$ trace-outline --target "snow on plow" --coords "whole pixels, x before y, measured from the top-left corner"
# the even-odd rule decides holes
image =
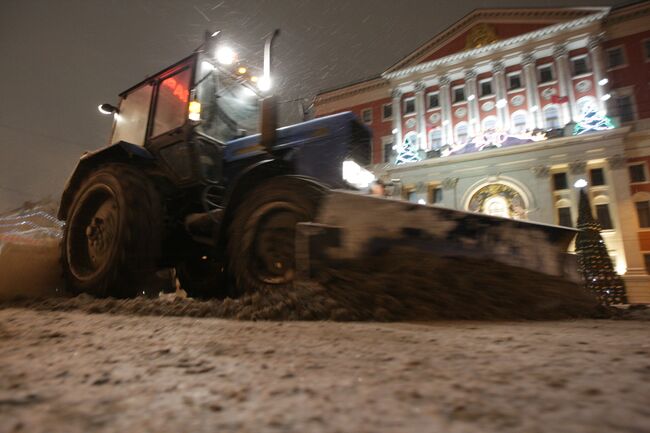
[[[321,268],[332,268],[347,262],[380,256],[390,256],[405,251],[418,252],[421,256],[471,259],[473,263],[497,263],[575,282],[580,282],[574,257],[567,253],[567,249],[577,230],[563,227],[527,222],[393,200],[334,190],[325,199],[314,223],[300,223],[297,232],[297,270],[299,279],[306,280],[315,277]]]
[[[59,262],[59,244],[61,236],[61,222],[56,220],[54,206],[46,204],[38,204],[25,209],[16,211],[0,216],[0,300],[8,300],[19,297],[40,297],[54,294],[63,287]]]

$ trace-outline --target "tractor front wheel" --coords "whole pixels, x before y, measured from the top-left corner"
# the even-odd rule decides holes
[[[156,262],[160,254],[160,241],[162,229],[162,213],[160,196],[150,179],[145,174],[130,166],[116,163],[102,166],[86,178],[77,191],[67,215],[62,244],[62,257],[63,273],[69,289],[74,293],[86,292],[101,297],[106,296],[129,297],[158,288],[148,287],[155,282]]]
[[[314,220],[320,202],[325,192],[325,188],[310,180],[294,176],[279,176],[268,180],[250,192],[249,197],[237,209],[229,231],[228,250],[228,258],[230,275],[234,276],[235,284],[232,294],[236,296],[248,292],[266,288],[271,289],[291,286],[295,275],[295,236],[297,223]]]

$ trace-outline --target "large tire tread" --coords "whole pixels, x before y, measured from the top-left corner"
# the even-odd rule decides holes
[[[155,281],[156,263],[161,253],[162,222],[163,212],[160,194],[145,173],[127,164],[111,163],[99,167],[82,182],[70,207],[69,216],[73,213],[84,191],[95,183],[104,181],[112,176],[116,182],[113,187],[117,186],[118,200],[121,207],[119,240],[112,262],[106,271],[92,281],[79,281],[71,272],[67,261],[66,246],[68,233],[67,226],[64,230],[61,258],[64,276],[69,290],[75,293],[85,292],[98,296],[132,297],[148,289],[147,284],[151,284]]]
[[[244,293],[268,289],[270,290],[277,289],[278,285],[266,283],[256,278],[249,266],[254,234],[256,227],[248,224],[250,215],[262,205],[275,201],[282,201],[289,202],[299,205],[313,220],[326,190],[325,187],[310,179],[297,176],[285,175],[268,179],[251,191],[245,201],[236,209],[233,220],[229,228],[227,249],[228,255],[228,268],[232,283],[230,289],[230,295],[234,297],[240,296]]]

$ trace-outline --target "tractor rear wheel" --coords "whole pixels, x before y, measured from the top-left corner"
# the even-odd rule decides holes
[[[326,188],[313,181],[295,176],[280,176],[269,179],[250,192],[247,199],[238,207],[229,230],[228,249],[228,266],[230,275],[234,277],[235,286],[231,288],[233,296],[262,289],[270,289],[288,287],[292,285],[295,274],[295,242],[296,226],[298,222],[313,221]]]
[[[77,191],[68,212],[62,243],[62,257],[63,273],[69,289],[74,293],[86,292],[98,296],[130,297],[151,290],[155,280],[156,262],[161,252],[162,213],[160,196],[152,182],[145,174],[128,165],[115,163],[100,167],[85,179]]]

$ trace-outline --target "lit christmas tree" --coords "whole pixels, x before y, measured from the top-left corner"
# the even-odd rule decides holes
[[[397,165],[405,163],[416,162],[421,160],[418,154],[417,134],[407,134],[403,142],[403,143],[395,145],[393,148],[396,152],[396,159],[395,164]]]
[[[581,230],[576,237],[576,245],[575,249],[578,260],[578,268],[584,279],[586,288],[597,298],[600,303],[606,305],[627,303],[627,299],[623,279],[615,272],[605,244],[600,234],[602,228],[598,221],[593,218],[588,197],[583,187],[580,191],[580,198],[577,228]]]
[[[594,132],[607,130],[615,128],[610,118],[591,107],[590,107],[579,121],[575,125],[573,133],[574,135],[578,135],[590,132]]]

